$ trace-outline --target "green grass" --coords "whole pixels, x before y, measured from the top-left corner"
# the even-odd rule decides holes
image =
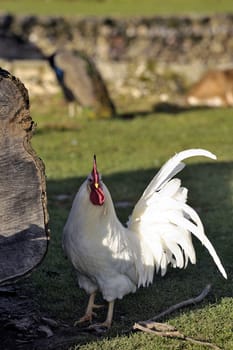
[[[176,115],[153,113],[143,116],[138,113],[134,119],[126,120],[118,118],[110,120],[87,120],[83,117],[68,118],[66,108],[57,97],[48,106],[45,101],[31,101],[31,115],[38,125],[37,131],[32,140],[33,146],[45,163],[47,176],[48,208],[50,216],[51,239],[47,256],[41,265],[27,280],[27,286],[34,291],[34,297],[39,303],[42,311],[49,316],[66,322],[70,325],[83,314],[87,300],[85,293],[79,289],[75,281],[75,275],[69,262],[64,258],[61,246],[61,236],[63,227],[71,205],[72,199],[86,175],[91,171],[93,153],[97,155],[98,166],[115,202],[124,201],[135,203],[150,180],[161,165],[176,152],[193,147],[203,147],[217,154],[219,160],[215,161],[197,157],[187,161],[188,166],[180,175],[185,186],[189,187],[189,203],[198,210],[205,226],[206,231],[223,261],[229,277],[228,281],[223,280],[205,249],[194,239],[198,261],[197,266],[190,266],[185,270],[170,270],[164,278],[157,276],[152,287],[138,290],[136,294],[129,295],[116,303],[113,327],[105,336],[98,338],[90,335],[83,338],[70,349],[74,350],[115,349],[134,349],[151,350],[172,349],[201,350],[207,348],[203,346],[187,344],[177,340],[165,339],[141,333],[126,333],[136,321],[148,319],[173,304],[199,293],[206,284],[213,283],[212,291],[202,304],[185,309],[169,317],[168,321],[187,335],[210,341],[227,350],[231,350],[233,346],[232,324],[233,320],[232,247],[233,242],[232,233],[233,156],[232,149],[233,113],[232,109],[201,110],[182,113]],[[124,223],[133,208],[117,209],[117,214]],[[106,309],[100,310],[97,320],[104,320]],[[60,201],[57,196],[61,194],[69,195],[68,199]]]
[[[135,15],[139,16],[144,15],[169,14],[176,14],[193,12],[198,13],[214,13],[233,12],[233,4],[231,0],[226,0],[222,1],[216,0],[197,0],[193,1],[181,0],[169,0],[165,1],[157,0],[148,0],[144,1],[134,0],[80,0],[73,1],[57,0],[44,0],[35,2],[28,0],[1,0],[0,11],[9,12],[20,14],[65,15],[93,15],[102,16],[117,15],[130,16]]]

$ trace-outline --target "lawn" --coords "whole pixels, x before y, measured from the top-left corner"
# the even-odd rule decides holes
[[[134,0],[80,0],[73,1],[61,0],[43,0],[35,2],[28,0],[1,0],[0,7],[0,11],[21,14],[62,15],[90,15],[107,16],[111,15],[130,16],[134,15],[138,16],[162,14],[178,14],[191,12],[200,13],[214,13],[233,12],[233,4],[231,0],[204,0],[189,1],[185,0],[169,0],[165,1],[157,0],[148,0],[144,1]]]
[[[213,342],[222,349],[229,350],[233,348],[232,324],[233,320],[232,279],[233,268],[232,261],[233,227],[232,214],[233,172],[232,134],[233,126],[232,109],[199,110],[189,111],[177,114],[151,113],[142,116],[138,112],[133,119],[87,120],[83,117],[69,118],[65,107],[58,96],[47,106],[35,100],[31,100],[31,115],[38,125],[36,133],[33,138],[33,146],[46,165],[48,202],[50,218],[51,239],[47,256],[41,265],[27,280],[27,288],[32,291],[42,310],[47,315],[71,325],[83,314],[87,300],[85,293],[78,288],[71,265],[64,257],[61,246],[61,236],[63,227],[72,203],[73,197],[87,174],[91,171],[93,153],[97,155],[98,166],[115,202],[130,202],[127,208],[117,208],[117,213],[122,222],[126,222],[134,204],[150,180],[162,164],[175,153],[188,148],[199,147],[208,149],[217,155],[218,160],[214,161],[199,157],[188,160],[187,166],[180,175],[184,185],[189,188],[189,203],[198,210],[208,235],[222,259],[228,275],[227,282],[222,278],[206,250],[194,239],[197,252],[197,265],[193,266],[189,265],[186,270],[170,270],[164,278],[157,276],[153,285],[148,288],[138,290],[136,294],[129,295],[116,303],[113,326],[107,334],[101,337],[90,335],[83,338],[71,347],[72,350],[83,349],[127,349],[157,350],[166,349],[209,349],[205,346],[195,345],[176,340],[159,338],[153,335],[129,332],[135,321],[148,319],[173,304],[198,294],[209,283],[213,284],[211,292],[201,304],[179,311],[166,320],[187,335]],[[99,311],[98,321],[104,320],[106,309]]]
[[[132,331],[135,321],[148,319],[173,304],[198,294],[207,284],[212,283],[212,290],[202,303],[182,310],[171,315],[165,320],[176,327],[186,335],[214,343],[223,350],[233,350],[232,326],[233,322],[233,265],[232,261],[233,231],[232,208],[233,184],[233,109],[200,109],[175,114],[149,112],[145,114],[136,113],[133,119],[116,118],[109,120],[87,120],[85,115],[74,118],[69,118],[61,96],[48,99],[31,99],[31,116],[38,126],[31,143],[46,165],[48,206],[50,220],[51,238],[47,255],[41,265],[26,279],[22,281],[22,285],[38,304],[42,314],[65,323],[70,326],[83,314],[88,299],[84,292],[78,288],[73,270],[69,261],[65,259],[61,246],[62,230],[72,204],[72,200],[80,185],[92,168],[93,153],[97,155],[98,166],[116,204],[123,202],[130,204],[126,207],[116,207],[117,213],[122,222],[126,222],[134,205],[150,180],[165,161],[177,152],[190,148],[206,148],[217,155],[217,161],[198,157],[187,160],[187,166],[180,175],[184,185],[189,188],[188,202],[199,212],[207,234],[222,260],[228,275],[227,282],[222,278],[206,250],[194,239],[197,255],[197,264],[193,266],[189,265],[186,270],[169,270],[165,277],[156,276],[154,284],[148,288],[140,288],[136,294],[128,295],[122,300],[116,302],[112,329],[103,336],[87,335],[83,336],[72,346],[63,348],[73,350],[109,350],[113,349],[136,350],[205,350],[209,347]],[[139,1],[129,0],[83,0],[75,1],[55,0],[32,1],[1,0],[0,11],[18,14],[67,15],[149,15],[164,14],[233,12],[233,0],[197,0],[193,1],[181,0],[158,1],[154,0]],[[99,311],[97,321],[104,320],[106,309]]]

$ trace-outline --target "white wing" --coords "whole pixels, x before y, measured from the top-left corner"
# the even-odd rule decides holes
[[[188,260],[192,263],[196,263],[196,257],[191,237],[191,233],[197,237],[208,250],[223,276],[227,279],[227,275],[215,250],[205,234],[203,226],[199,217],[195,210],[186,204],[187,194],[187,189],[181,186],[181,180],[172,178],[186,166],[181,160],[194,156],[205,156],[213,159],[217,159],[215,155],[203,149],[191,149],[179,153],[166,162],[147,187],[134,209],[128,223],[128,228],[139,235],[147,249],[144,250],[146,255],[152,252],[157,273],[160,268],[163,276],[167,269],[167,265],[170,264],[174,267],[182,268],[187,266]],[[151,276],[141,276],[139,279],[139,285],[144,285],[153,281]]]

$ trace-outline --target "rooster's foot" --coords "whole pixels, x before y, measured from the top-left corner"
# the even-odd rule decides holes
[[[92,323],[92,321],[93,317],[97,317],[97,314],[96,313],[92,311],[89,311],[85,313],[85,315],[78,320],[74,322],[74,326],[76,326],[83,323],[87,322]],[[104,307],[104,305],[99,305],[93,304],[92,306],[92,310],[93,308],[98,309]]]
[[[74,326],[76,326],[83,323],[87,322],[91,323],[94,316],[95,318],[97,315],[96,313],[92,312],[91,313],[87,313],[82,317],[78,320],[74,322]]]
[[[102,323],[99,323],[93,324],[88,327],[89,330],[92,330],[98,333],[104,333],[108,330],[110,329],[111,325],[112,324],[106,321]]]
[[[98,333],[103,333],[110,329],[111,328],[112,320],[113,315],[114,301],[110,301],[112,302],[109,302],[108,307],[107,317],[105,321],[103,323],[99,323],[91,325],[87,328],[90,330],[93,330],[97,332]]]

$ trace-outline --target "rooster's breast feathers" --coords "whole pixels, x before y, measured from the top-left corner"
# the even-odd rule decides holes
[[[84,182],[76,196],[66,224],[64,228],[63,237],[63,247],[68,257],[77,271],[79,283],[88,293],[93,292],[94,289],[100,290],[107,301],[113,300],[117,298],[121,299],[126,294],[136,291],[138,279],[136,265],[140,250],[138,237],[121,224],[116,215],[109,191],[103,183],[101,184],[105,197],[105,201],[103,205],[99,206],[94,206],[89,200],[88,183]],[[90,285],[88,283],[89,279]]]

